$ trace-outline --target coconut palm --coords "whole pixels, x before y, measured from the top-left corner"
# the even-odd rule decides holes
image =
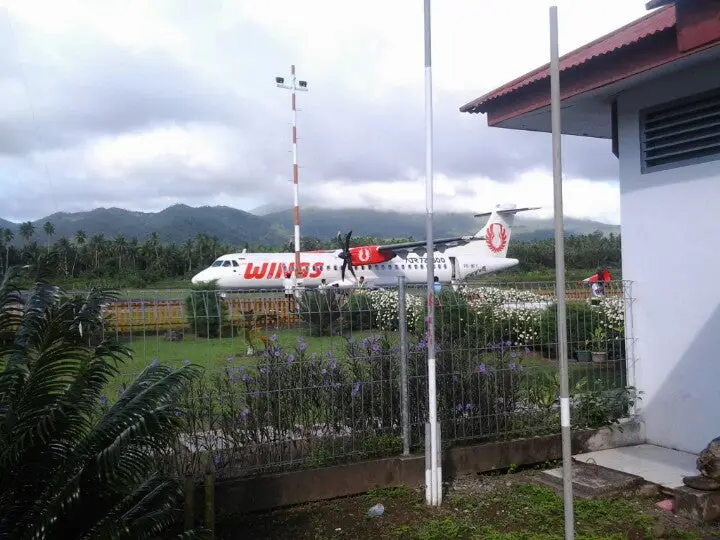
[[[43,230],[46,236],[47,240],[47,250],[49,253],[51,246],[51,239],[55,232],[55,228],[51,221],[46,221],[43,226]]]
[[[19,232],[21,237],[23,241],[26,246],[35,233],[35,227],[32,221],[22,222],[19,228]]]
[[[102,306],[115,295],[96,289],[86,295],[70,297],[42,279],[55,262],[49,258],[33,263],[36,283],[26,294],[20,295],[15,267],[7,272],[0,286],[0,510],[0,538],[37,539],[164,538],[177,521],[182,492],[178,481],[164,472],[162,455],[176,443],[182,420],[175,405],[187,384],[199,374],[199,367],[190,365],[174,371],[160,365],[147,367],[112,405],[104,403],[103,392],[129,354],[125,347],[103,336]]]

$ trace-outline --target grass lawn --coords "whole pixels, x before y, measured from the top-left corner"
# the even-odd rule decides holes
[[[240,530],[243,538],[272,539],[339,539],[343,538],[364,539],[396,538],[426,540],[464,539],[491,540],[562,540],[564,536],[564,519],[562,498],[551,489],[534,484],[533,479],[540,472],[531,470],[514,474],[476,475],[456,478],[438,509],[425,506],[424,489],[393,488],[376,490],[364,495],[314,503],[255,515],[219,515],[217,519],[217,538],[222,539],[239,538]],[[663,499],[647,488],[612,499],[594,500],[575,499],[576,540],[605,540],[667,538],[679,540],[718,538],[720,529],[697,525],[655,508],[654,503]],[[365,513],[376,503],[384,504],[385,512],[382,517],[368,518]]]
[[[133,336],[124,340],[124,344],[132,350],[133,358],[122,367],[121,382],[128,382],[151,362],[156,360],[171,367],[180,366],[186,360],[204,367],[209,371],[220,371],[227,366],[228,358],[233,357],[236,366],[242,365],[250,367],[262,361],[262,357],[247,357],[247,343],[240,336],[213,339],[197,338],[192,335],[186,335],[183,341],[173,342],[164,340],[162,332]],[[346,340],[342,337],[320,337],[309,335],[307,331],[296,329],[263,332],[267,336],[275,335],[281,346],[288,352],[296,347],[298,336],[302,338],[307,347],[307,353],[323,354],[331,350],[342,362],[346,346]],[[609,387],[619,387],[625,384],[622,364],[601,365],[589,363],[574,363],[570,364],[570,385],[571,391],[576,383],[586,376],[592,383],[601,378]],[[543,358],[538,353],[522,359],[522,365],[539,374],[557,372],[557,361]],[[352,336],[357,342],[370,335],[377,335],[382,333],[376,330],[353,332]],[[389,334],[390,343],[396,343],[399,335],[394,332]],[[255,346],[262,347],[262,342],[258,340]]]
[[[235,365],[252,366],[263,357],[247,357],[247,343],[239,336],[213,339],[197,338],[192,335],[186,335],[184,340],[178,342],[164,341],[162,333],[156,334],[136,335],[123,340],[124,345],[132,349],[133,357],[123,368],[124,378],[128,380],[138,373],[154,360],[172,367],[179,366],[186,360],[204,367],[209,371],[222,369],[226,366],[228,357],[235,357]],[[338,354],[344,351],[347,342],[341,337],[317,337],[296,329],[264,332],[269,336],[275,335],[281,346],[289,351],[296,347],[298,337],[302,337],[309,353],[324,353],[330,351]],[[377,334],[377,331],[353,332],[353,338],[361,340],[368,335]],[[255,345],[262,348],[262,343],[259,339]]]

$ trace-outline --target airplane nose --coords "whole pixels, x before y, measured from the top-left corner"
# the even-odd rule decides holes
[[[191,282],[192,284],[197,285],[201,283],[201,277],[203,272],[201,272],[192,277]]]

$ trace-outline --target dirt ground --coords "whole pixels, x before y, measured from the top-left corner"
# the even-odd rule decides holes
[[[387,539],[396,538],[426,540],[443,539],[522,540],[563,540],[564,520],[562,499],[556,492],[537,483],[537,471],[530,470],[513,474],[460,476],[447,487],[442,506],[438,509],[427,507],[424,501],[424,489],[393,488],[377,490],[364,495],[309,504],[262,514],[227,516],[218,516],[217,537],[223,539]],[[664,538],[682,540],[720,538],[720,527],[701,526],[655,508],[655,503],[665,498],[647,487],[617,498],[594,500],[575,499],[576,540],[606,540]],[[384,514],[379,517],[367,517],[367,511],[377,503],[384,505]]]

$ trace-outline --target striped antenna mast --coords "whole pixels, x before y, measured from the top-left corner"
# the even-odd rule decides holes
[[[302,270],[300,264],[300,234],[299,211],[299,171],[297,153],[297,124],[296,91],[307,91],[307,81],[302,80],[298,81],[296,77],[295,65],[291,65],[291,77],[290,84],[286,84],[284,77],[276,77],[276,83],[278,87],[291,90],[292,118],[292,143],[293,165],[293,182],[294,204],[294,239],[295,261],[295,271],[293,274],[293,283],[296,288],[298,284],[298,277],[303,277]]]

